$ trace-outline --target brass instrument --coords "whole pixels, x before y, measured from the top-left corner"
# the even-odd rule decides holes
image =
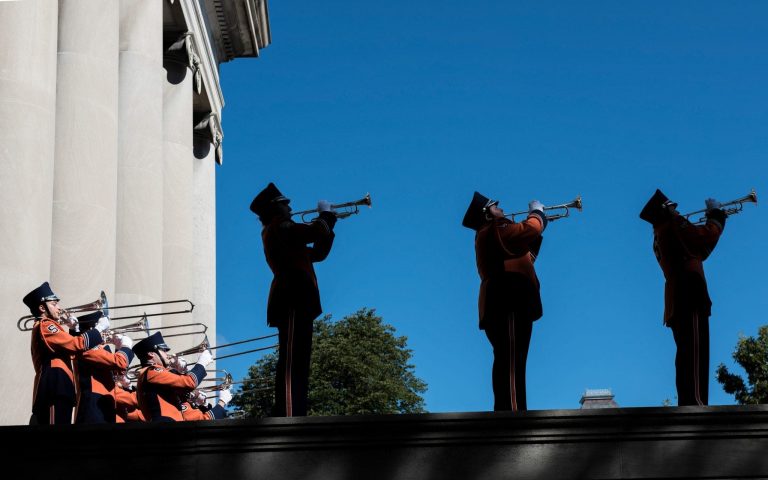
[[[544,207],[545,215],[548,221],[553,221],[562,218],[568,217],[571,208],[574,208],[582,212],[582,200],[579,194],[573,201],[562,204]],[[525,211],[517,212],[503,215],[505,217],[513,218],[516,216],[529,213],[527,210]],[[545,212],[553,210],[564,210],[562,212],[549,215]]]
[[[171,358],[184,356],[196,353],[202,353],[205,349],[212,351],[217,349],[256,341],[275,337],[279,334],[272,334],[270,335],[262,336],[240,341],[233,342],[216,346],[210,346],[207,336],[200,344],[192,348],[180,351],[174,354],[168,354]],[[213,358],[214,361],[255,352],[269,350],[278,347],[278,343],[264,347],[257,348],[235,353],[219,356]],[[165,339],[170,336],[164,336]]]
[[[723,203],[721,203],[720,209],[722,209],[727,216],[740,213],[743,209],[743,203],[753,203],[757,204],[757,196],[755,191],[753,188],[750,193],[747,195],[738,199]],[[687,214],[681,215],[690,221],[689,217],[706,212],[706,209],[702,209]],[[706,222],[706,216],[702,216],[696,221],[691,223],[698,225],[702,224]],[[725,208],[725,207],[734,206],[731,208]]]
[[[62,314],[64,320],[70,320],[73,313],[89,312],[101,310],[104,315],[110,318],[111,321],[167,315],[189,313],[193,311],[194,305],[191,301],[187,299],[167,301],[142,303],[114,306],[109,306],[107,298],[103,290],[98,299],[89,303],[64,309]],[[120,309],[164,305],[178,303],[188,303],[188,308],[169,312],[165,312],[136,315],[118,316],[114,317],[110,316],[110,311]],[[17,324],[17,328],[22,331],[27,331],[31,330],[35,320],[34,315],[25,315],[18,320]]]
[[[340,209],[345,209],[341,211],[333,212],[339,220],[359,213],[359,206],[364,205],[370,208],[372,205],[371,197],[368,192],[363,198],[355,201],[338,204],[332,204],[331,207],[333,210]],[[299,215],[303,223],[308,223],[312,220],[306,220],[304,216],[314,213],[318,213],[319,209],[313,209],[295,212],[291,212],[291,216]]]

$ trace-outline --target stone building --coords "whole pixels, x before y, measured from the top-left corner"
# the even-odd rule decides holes
[[[619,408],[619,406],[614,399],[614,395],[610,389],[586,389],[580,400],[581,409]]]
[[[112,306],[175,299],[190,299],[196,306],[191,315],[168,316],[152,325],[164,327],[189,321],[205,323],[209,339],[216,338],[215,170],[222,162],[222,111],[224,101],[219,82],[218,64],[240,57],[256,57],[271,41],[266,0],[0,0],[0,227],[3,239],[0,245],[0,310],[8,328],[0,353],[0,390],[5,401],[0,411],[0,424],[25,424],[31,412],[33,370],[30,359],[29,333],[17,329],[17,320],[27,312],[20,299],[29,291],[48,279],[65,307],[87,303],[105,291]]]

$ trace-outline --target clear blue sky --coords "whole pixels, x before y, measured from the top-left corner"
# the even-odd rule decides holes
[[[314,208],[319,197],[338,203],[372,194],[374,208],[337,224],[335,246],[326,262],[316,265],[324,310],[338,319],[363,307],[372,307],[409,340],[417,375],[428,383],[427,408],[433,412],[492,410],[490,345],[477,326],[478,278],[474,261],[473,233],[459,224],[474,189],[499,200],[508,211],[524,209],[533,197],[547,204],[565,203],[581,193],[585,211],[549,225],[537,265],[545,316],[535,323],[528,365],[528,404],[531,409],[576,408],[585,388],[612,388],[621,406],[658,406],[667,398],[674,400],[674,344],[670,330],[662,326],[663,277],[652,253],[652,228],[637,217],[642,206],[657,187],[679,202],[681,211],[699,210],[707,196],[729,201],[756,189],[759,196],[768,194],[764,163],[768,153],[768,3],[762,1],[598,2],[419,1],[364,2],[301,0],[269,3],[273,43],[256,59],[242,59],[223,65],[225,160],[217,175],[218,332],[222,343],[277,332],[265,325],[266,300],[271,276],[263,257],[258,219],[247,210],[252,197],[271,180],[291,199],[294,209]],[[741,215],[731,217],[718,247],[705,265],[714,304],[711,322],[711,404],[733,404],[713,377],[717,363],[733,364],[731,354],[740,333],[755,335],[759,326],[767,323],[766,207],[749,205]],[[219,365],[241,378],[257,355],[221,361]]]

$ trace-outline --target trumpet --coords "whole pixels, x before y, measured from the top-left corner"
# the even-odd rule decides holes
[[[728,216],[742,212],[744,203],[753,203],[757,204],[757,196],[755,191],[753,188],[750,193],[747,195],[738,199],[723,203],[722,202],[720,207],[724,212]],[[690,221],[690,217],[694,215],[705,213],[707,209],[702,209],[687,214],[681,215]],[[707,220],[706,216],[702,216],[696,221],[691,223],[695,225],[704,224]],[[724,208],[726,207],[732,207],[730,208]]]
[[[342,211],[334,212],[337,218],[340,219],[346,218],[352,215],[359,213],[359,206],[364,205],[371,208],[372,204],[370,193],[367,193],[364,197],[358,200],[339,204],[332,204],[331,207],[334,210],[339,209],[343,209]],[[319,209],[313,209],[295,212],[291,212],[291,216],[299,215],[303,223],[308,223],[312,220],[306,220],[305,216],[314,213],[318,213]]]
[[[573,201],[562,204],[544,207],[545,215],[548,221],[552,221],[569,216],[570,210],[572,207],[582,212],[582,200],[579,194]],[[515,216],[526,214],[530,212],[526,211],[517,212],[503,215],[507,217],[514,219]],[[552,210],[562,210],[562,212],[550,214],[546,212]]]

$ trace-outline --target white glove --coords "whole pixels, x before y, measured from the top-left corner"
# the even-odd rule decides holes
[[[95,326],[95,329],[101,333],[102,333],[109,328],[110,324],[108,317],[101,317],[98,321]]]
[[[331,203],[325,200],[320,200],[319,199],[317,208],[319,212],[328,212],[332,211]]]
[[[226,405],[232,400],[233,396],[230,389],[228,387],[227,389],[221,390],[219,394],[219,398],[218,401],[223,402],[225,406]]]
[[[193,394],[192,402],[195,404],[200,406],[205,405],[207,397],[205,393],[205,392],[199,390],[195,390]]]
[[[720,209],[721,207],[721,203],[715,199],[713,198],[709,198],[705,200],[705,202],[706,210],[709,211],[715,209]]]
[[[186,368],[187,362],[181,357],[173,357],[169,363],[169,367],[176,370],[180,372],[184,372]]]
[[[112,342],[116,349],[118,350],[122,348],[132,348],[133,344],[133,340],[129,337],[125,335],[115,335],[112,340]]]
[[[120,386],[121,388],[126,389],[130,388],[131,384],[130,380],[128,379],[127,375],[123,374],[116,377],[116,384]]]
[[[79,332],[79,322],[77,317],[71,314],[67,316],[61,317],[60,323],[65,326],[75,331],[75,332]]]
[[[544,205],[540,202],[537,200],[533,200],[529,202],[529,213],[535,210],[544,211]]]
[[[203,366],[203,367],[207,367],[213,361],[213,357],[210,351],[210,350],[205,349],[200,355],[197,361],[197,364],[199,364]]]

